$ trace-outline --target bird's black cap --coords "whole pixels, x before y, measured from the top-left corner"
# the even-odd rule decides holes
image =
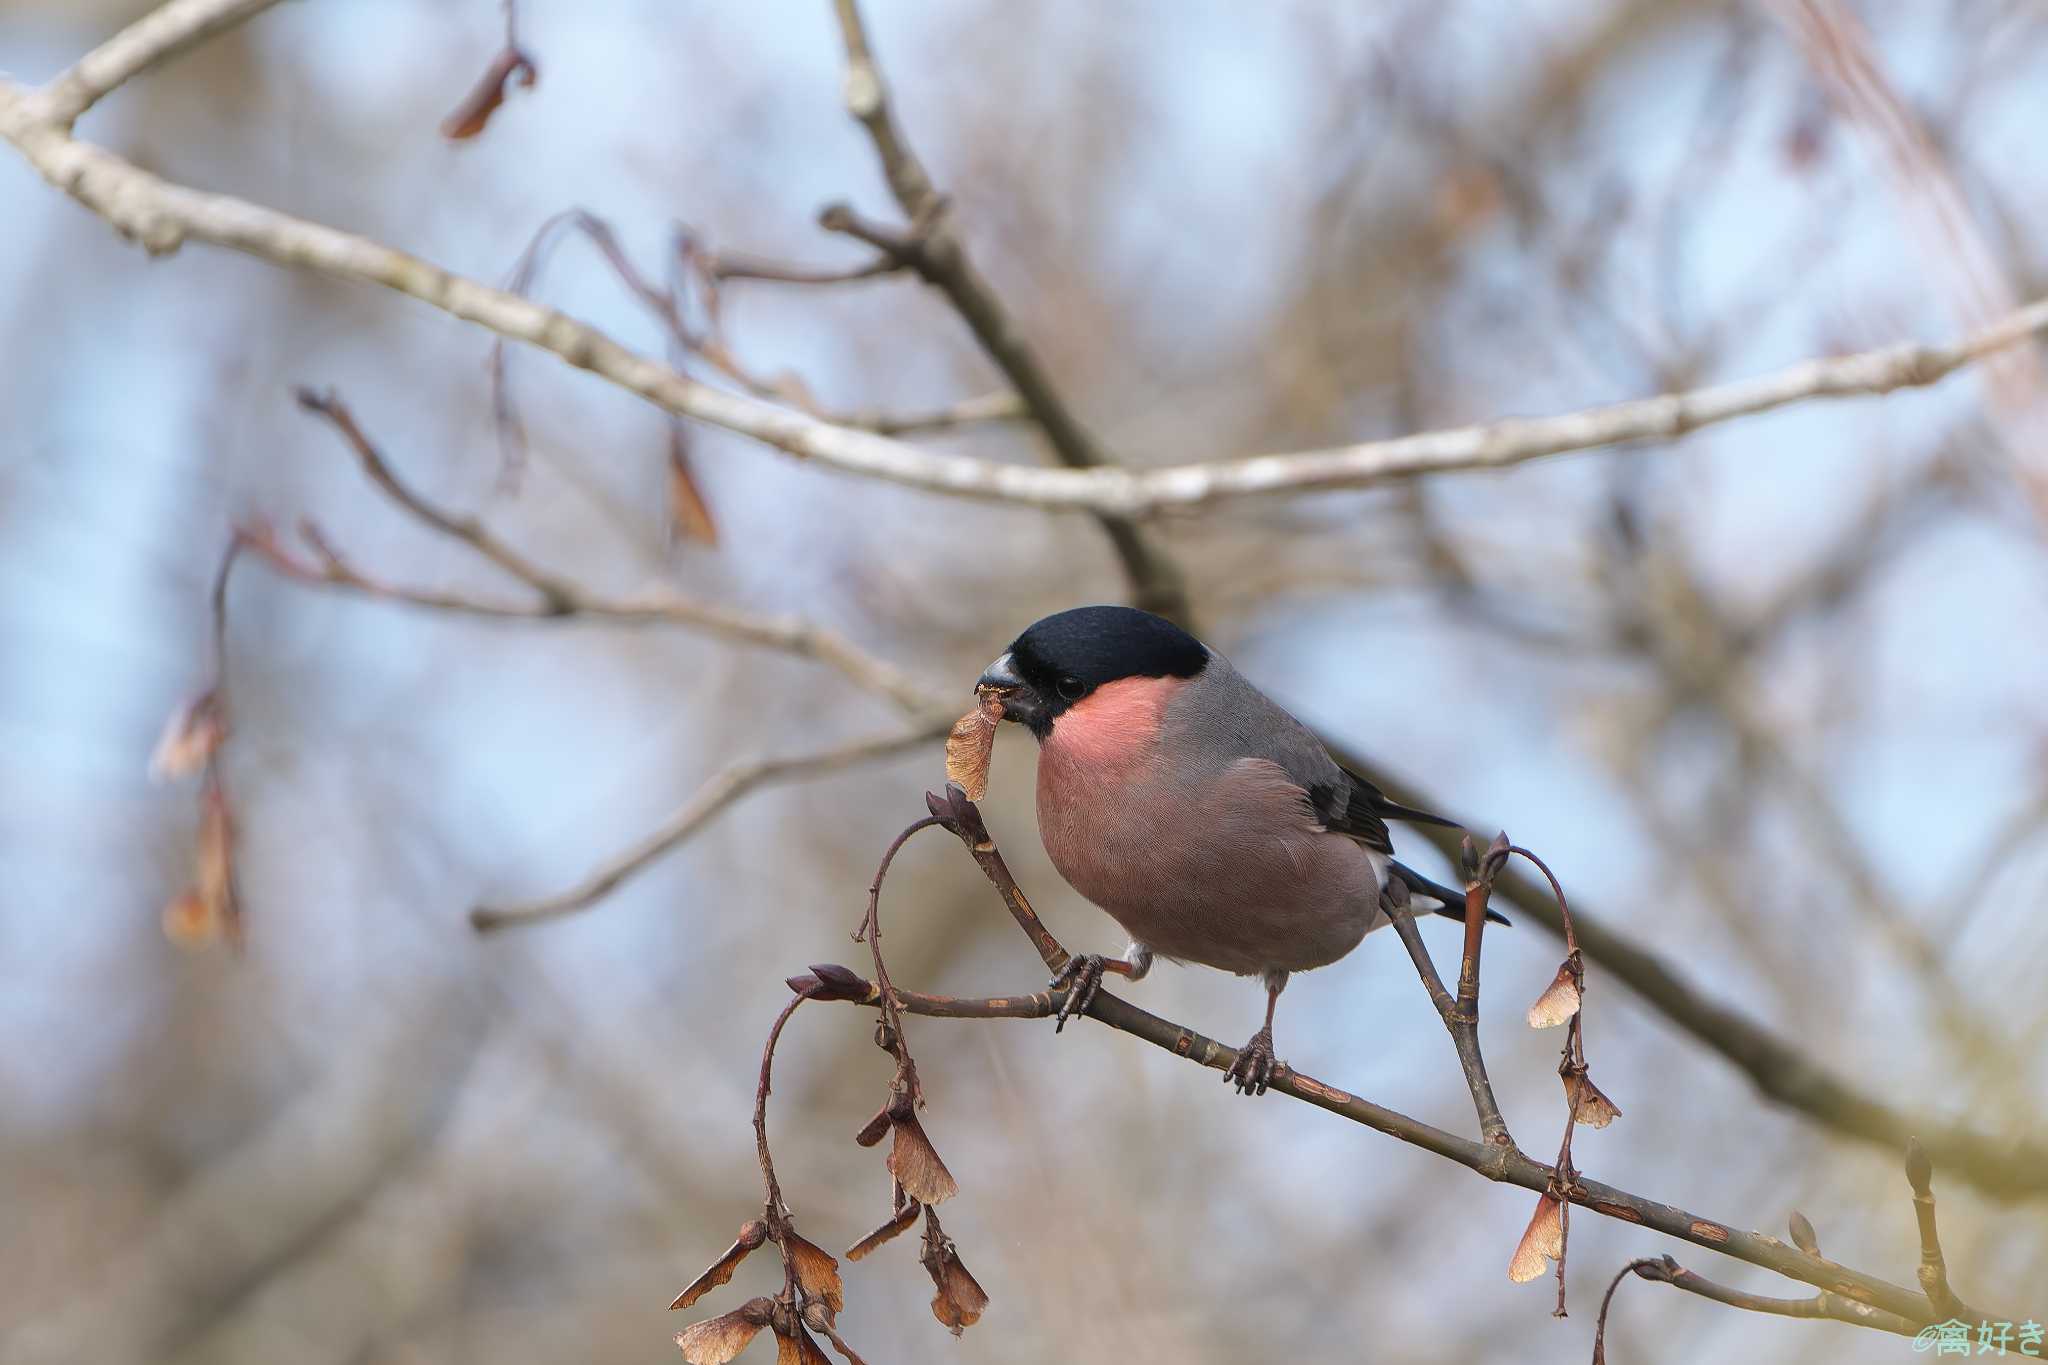
[[[1019,635],[1009,650],[1015,674],[1043,697],[1054,714],[1101,685],[1132,677],[1193,677],[1205,668],[1210,654],[1199,641],[1166,619],[1137,609],[1115,605],[1097,605],[1071,609],[1042,618]]]

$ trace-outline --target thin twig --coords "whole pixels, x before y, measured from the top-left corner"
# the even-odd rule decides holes
[[[475,519],[458,517],[427,502],[404,483],[334,394],[320,396],[301,389],[299,402],[335,424],[376,484],[424,524],[467,545],[540,594],[541,602],[527,607],[508,606],[453,594],[424,593],[382,585],[352,570],[315,531],[312,539],[324,562],[316,568],[293,559],[271,536],[245,531],[244,538],[276,568],[306,581],[321,582],[428,607],[484,615],[548,619],[581,616],[624,622],[661,623],[689,626],[739,642],[774,648],[825,662],[865,689],[884,695],[913,717],[951,708],[902,670],[862,650],[838,634],[798,619],[762,617],[664,592],[638,600],[597,599],[569,581],[533,565]]]
[[[1684,1268],[1668,1255],[1631,1261],[1617,1273],[1604,1294],[1597,1322],[1593,1353],[1593,1365],[1605,1365],[1604,1339],[1608,1316],[1616,1290],[1623,1279],[1632,1273],[1644,1280],[1666,1284],[1728,1306],[1759,1313],[1795,1318],[1830,1320],[1911,1337],[1923,1325],[1914,1320],[1826,1289],[1804,1299],[1760,1295],[1726,1286]]]
[[[129,80],[198,43],[271,7],[278,0],[170,0],[132,23],[44,86],[37,97],[36,115],[67,128],[98,101]]]
[[[955,217],[897,124],[884,79],[869,42],[857,0],[833,0],[846,56],[844,95],[849,112],[867,129],[891,192],[913,227],[916,250],[904,259],[928,284],[940,291],[1014,389],[1062,463],[1075,470],[1097,469],[1117,463],[1081,424],[997,294],[972,261],[955,226]],[[1125,514],[1099,511],[1096,515],[1119,557],[1137,605],[1187,625],[1191,616],[1186,584],[1178,564]]]
[[[1477,1029],[1477,962],[1472,958],[1473,1011],[1466,1014],[1445,987],[1421,939],[1405,894],[1405,886],[1396,879],[1389,882],[1389,893],[1382,902],[1384,910],[1407,951],[1443,1023],[1452,1038],[1462,1072],[1472,1097],[1484,1144],[1503,1168],[1518,1152],[1493,1093],[1481,1051]],[[1474,896],[1480,894],[1468,888],[1468,923]],[[1483,919],[1486,902],[1482,894],[1477,902]]]
[[[740,760],[718,771],[652,833],[606,861],[573,888],[556,895],[536,900],[474,907],[468,916],[479,933],[532,924],[586,909],[665,854],[673,851],[728,805],[761,785],[799,778],[809,778],[861,763],[893,756],[941,738],[949,727],[943,721],[916,729],[855,742],[808,754]]]

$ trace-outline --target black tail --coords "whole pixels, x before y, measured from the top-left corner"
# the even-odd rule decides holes
[[[1346,770],[1354,788],[1354,795],[1363,794],[1370,811],[1384,819],[1391,819],[1414,823],[1431,824],[1451,828],[1460,828],[1459,822],[1436,814],[1400,804],[1390,799],[1375,785]]]
[[[1389,868],[1391,874],[1401,880],[1414,895],[1432,898],[1441,902],[1441,907],[1431,912],[1463,922],[1464,918],[1465,897],[1463,893],[1438,884],[1398,861],[1392,861]],[[1511,920],[1489,907],[1486,918],[1491,922],[1510,926]]]

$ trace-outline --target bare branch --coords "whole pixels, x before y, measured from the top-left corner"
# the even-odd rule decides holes
[[[1831,1320],[1907,1336],[1915,1335],[1920,1322],[1826,1289],[1808,1298],[1796,1299],[1759,1295],[1725,1286],[1684,1268],[1668,1255],[1632,1261],[1616,1274],[1603,1297],[1597,1323],[1593,1359],[1596,1365],[1604,1361],[1604,1335],[1612,1300],[1622,1280],[1632,1273],[1643,1279],[1667,1284],[1720,1303],[1750,1311],[1796,1318]]]
[[[1421,939],[1408,904],[1405,884],[1392,878],[1383,906],[1452,1040],[1474,1104],[1484,1144],[1495,1153],[1495,1161],[1504,1165],[1510,1153],[1517,1151],[1492,1090],[1480,1047],[1477,1030],[1477,971],[1479,938],[1476,932],[1467,941],[1467,954],[1461,967],[1461,990],[1457,1000],[1448,992]],[[1478,923],[1483,925],[1489,884],[1476,882],[1468,892],[1468,927],[1475,921],[1471,909],[1476,902]],[[1469,979],[1473,988],[1467,1000],[1463,985]]]
[[[171,0],[125,28],[44,86],[36,100],[35,116],[67,128],[96,103],[125,82],[194,45],[271,7],[278,0]]]
[[[1582,1177],[1560,1185],[1556,1169],[1515,1151],[1460,1137],[1290,1069],[1275,1070],[1270,1088],[1451,1160],[1491,1179],[1542,1193],[1563,1188],[1572,1203],[1604,1216],[1664,1233],[1921,1324],[1944,1316],[1927,1296],[1802,1251],[1784,1242]],[[1097,989],[1083,1013],[1101,1023],[1208,1067],[1228,1071],[1236,1050]],[[1018,893],[972,804],[951,792],[927,795],[928,805],[967,846],[1043,959],[1049,963],[1066,955],[1027,911],[1019,914]],[[1063,990],[978,999],[925,995],[892,987],[893,997],[904,1013],[953,1018],[1047,1018],[1059,1012]],[[836,987],[829,998],[879,1005],[880,987],[869,982],[854,986],[852,972],[831,967]]]
[[[949,495],[1136,518],[1243,497],[1358,487],[1421,474],[1510,466],[1546,456],[1639,441],[1669,440],[1712,424],[1818,398],[1879,394],[1931,385],[1985,356],[2048,330],[2048,300],[2037,301],[1947,346],[1902,345],[1805,362],[1761,377],[1543,418],[1506,420],[1324,450],[1256,456],[1139,470],[1045,468],[993,463],[833,425],[763,400],[702,384],[566,315],[445,270],[380,243],[243,201],[170,184],[43,118],[30,92],[0,81],[0,131],[44,177],[154,254],[173,252],[188,239],[209,242],[290,267],[381,285],[512,339],[544,349],[678,415],[710,423],[837,470]]]
[[[1673,1023],[1740,1070],[1772,1101],[1807,1115],[1838,1132],[1896,1152],[1916,1131],[1943,1166],[1989,1194],[2034,1198],[2048,1195],[2048,1142],[1995,1137],[1961,1124],[1905,1113],[1850,1082],[1815,1059],[1807,1045],[1782,1036],[1702,992],[1666,959],[1579,908],[1572,911],[1577,939],[1586,957]],[[1495,890],[1529,918],[1562,935],[1560,912],[1543,886],[1512,870],[1504,870]],[[1443,808],[1413,786],[1335,742],[1330,749],[1339,762],[1404,804]],[[1454,861],[1459,855],[1457,832],[1419,825],[1414,830]]]
[[[870,45],[857,0],[833,0],[847,60],[843,94],[849,111],[867,129],[893,196],[914,227],[899,244],[863,232],[851,211],[828,209],[820,222],[833,230],[852,231],[909,267],[942,293],[1014,389],[1062,463],[1079,471],[1115,465],[1070,409],[1010,314],[971,260],[955,228],[949,203],[941,196],[895,120],[885,82]],[[1186,624],[1191,618],[1185,579],[1177,563],[1133,523],[1129,513],[1095,510],[1124,568],[1137,605]]]
[[[602,865],[579,885],[558,895],[539,900],[473,908],[469,915],[473,927],[482,933],[552,919],[587,908],[660,857],[672,851],[724,809],[754,788],[773,782],[813,777],[864,762],[896,755],[942,737],[948,725],[942,722],[899,733],[869,738],[811,754],[742,760],[719,771],[651,834]]]
[[[456,516],[428,503],[401,480],[336,396],[300,391],[300,405],[332,422],[378,486],[424,524],[469,546],[538,593],[542,601],[527,606],[507,605],[452,594],[414,591],[378,583],[351,568],[310,525],[305,528],[323,562],[313,567],[293,559],[270,535],[245,531],[242,537],[272,565],[300,580],[330,584],[427,607],[487,616],[539,619],[578,617],[687,626],[741,642],[803,655],[826,663],[863,688],[883,695],[915,716],[944,708],[942,700],[897,667],[858,648],[840,635],[795,618],[762,617],[665,592],[638,599],[614,600],[595,598],[580,587],[531,564],[478,521]]]

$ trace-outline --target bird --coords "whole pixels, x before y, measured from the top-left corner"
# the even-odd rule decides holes
[[[1241,1094],[1263,1094],[1279,1070],[1273,1043],[1274,1008],[1291,974],[1336,963],[1388,919],[1384,899],[1404,895],[1414,907],[1463,920],[1465,898],[1394,859],[1388,820],[1458,827],[1447,818],[1400,804],[1338,762],[1309,729],[1240,674],[1224,656],[1160,615],[1120,605],[1092,605],[1051,614],[1028,626],[980,676],[977,693],[1000,701],[1000,721],[1021,724],[1038,740],[1036,813],[1044,850],[1065,882],[1121,925],[1130,942],[1121,960],[1090,953],[1071,959],[1051,984],[1066,991],[1058,1024],[1087,1009],[1105,973],[1142,980],[1157,957],[1261,978],[1266,991],[1265,1021],[1224,1074]]]

